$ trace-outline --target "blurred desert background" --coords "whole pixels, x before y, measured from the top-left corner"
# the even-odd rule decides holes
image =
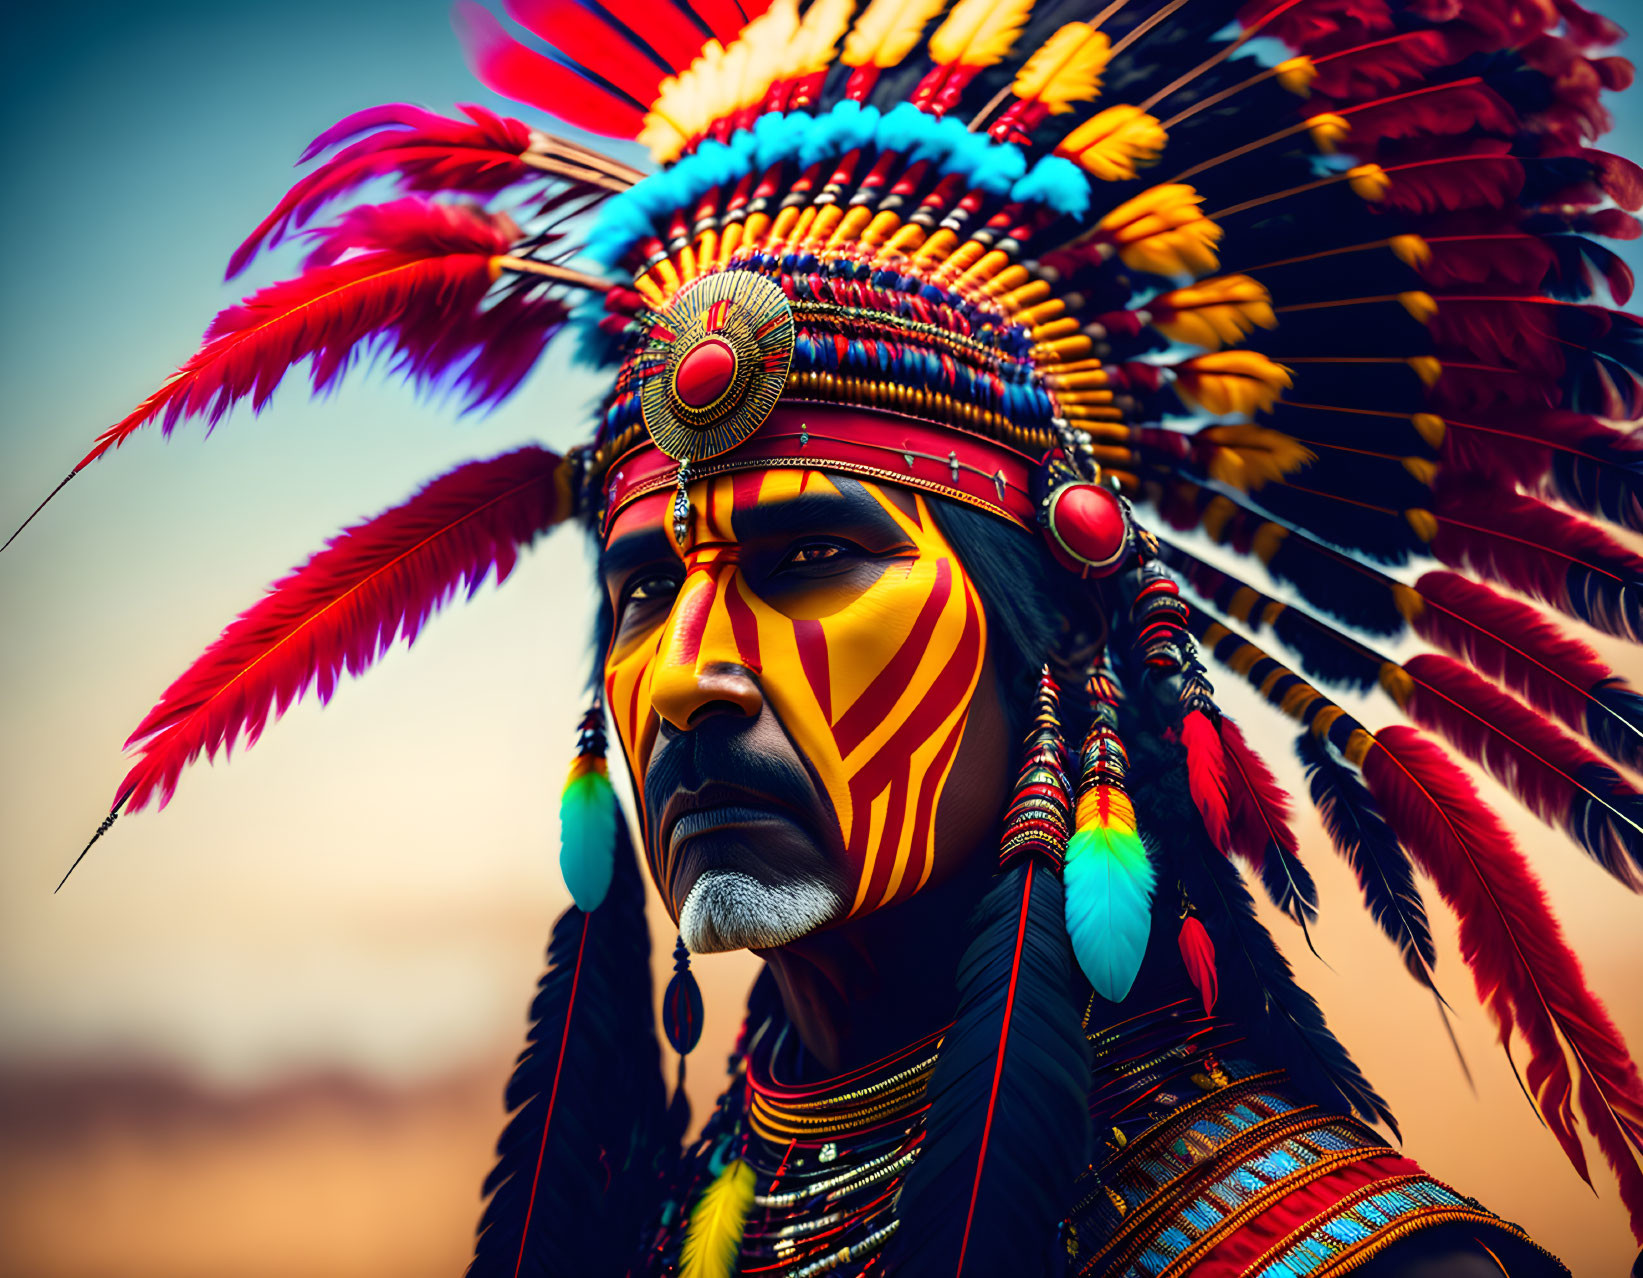
[[[123,771],[119,744],[163,688],[259,590],[343,525],[378,511],[453,464],[536,440],[563,447],[582,435],[598,386],[559,352],[501,412],[469,420],[368,373],[316,404],[295,377],[260,418],[238,411],[211,436],[188,424],[168,443],[151,430],[74,482],[0,564],[0,1278],[448,1278],[463,1271],[510,1069],[551,922],[567,902],[556,869],[558,795],[582,703],[591,566],[567,531],[528,555],[507,585],[451,610],[324,709],[305,701],[233,764],[192,769],[170,808],[122,819],[57,896],[51,889],[103,814]],[[289,247],[231,286],[220,282],[228,252],[284,191],[306,140],[344,114],[381,101],[482,102],[521,116],[468,79],[441,0],[249,0],[12,7],[0,85],[6,140],[0,208],[0,520],[7,532],[106,427],[186,356],[213,312],[294,265]],[[1435,1174],[1526,1226],[1585,1278],[1624,1274],[1634,1251],[1610,1173],[1593,1153],[1595,1193],[1582,1186],[1525,1103],[1475,1001],[1436,894],[1441,977],[1477,1087],[1466,1085],[1432,1007],[1373,928],[1307,808],[1302,837],[1324,900],[1315,960],[1283,919],[1269,919],[1338,1031],[1401,1118],[1407,1148]],[[1517,825],[1565,925],[1633,1048],[1643,1050],[1643,903],[1527,816]],[[690,1075],[698,1113],[710,1102],[754,965],[743,955],[696,961],[711,1011]],[[1278,720],[1229,693],[1285,781],[1301,785]],[[1619,101],[1616,149],[1643,156],[1643,119],[1636,94]],[[1617,666],[1643,677],[1636,650],[1606,645]],[[672,937],[660,916],[653,927],[661,971]],[[1605,10],[1636,27],[1643,15],[1631,0]]]

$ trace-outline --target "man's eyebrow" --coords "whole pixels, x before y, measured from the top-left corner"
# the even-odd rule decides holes
[[[608,580],[619,579],[639,566],[664,560],[678,561],[677,552],[661,527],[653,525],[620,537],[603,548],[599,564],[600,573]]]
[[[805,493],[788,500],[758,503],[746,508],[737,507],[732,513],[732,529],[738,540],[748,540],[804,531],[819,531],[843,526],[868,527],[885,537],[901,539],[904,535],[900,525],[866,488],[856,483],[843,483],[838,491]]]

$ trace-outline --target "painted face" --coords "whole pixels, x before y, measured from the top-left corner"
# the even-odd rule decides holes
[[[616,623],[605,672],[607,701],[640,794],[649,866],[671,914],[689,924],[692,888],[712,876],[730,914],[749,908],[782,924],[749,940],[724,920],[688,942],[693,949],[730,948],[873,910],[904,899],[944,872],[939,825],[978,821],[968,802],[942,802],[980,685],[992,696],[986,621],[977,591],[919,494],[820,471],[770,470],[710,478],[691,485],[692,521],[683,545],[672,539],[671,491],[641,499],[620,512],[609,533],[603,567]]]

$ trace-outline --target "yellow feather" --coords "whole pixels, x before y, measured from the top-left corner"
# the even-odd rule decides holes
[[[1252,424],[1232,424],[1207,428],[1201,434],[1206,440],[1217,445],[1208,467],[1211,478],[1245,492],[1254,492],[1267,483],[1305,468],[1315,460],[1315,454],[1287,434]]]
[[[1132,105],[1115,105],[1096,114],[1073,131],[1057,145],[1055,153],[1073,159],[1098,180],[1109,181],[1133,180],[1139,169],[1156,163],[1167,142],[1167,135],[1157,118]]]
[[[1031,12],[1034,0],[960,0],[928,42],[929,54],[938,65],[983,68],[997,64],[1010,52]]]
[[[855,0],[816,0],[805,14],[782,70],[783,78],[807,75],[824,70],[833,63],[837,44],[846,29],[855,6]]]
[[[692,1208],[681,1253],[679,1278],[732,1278],[739,1255],[744,1227],[755,1193],[755,1174],[750,1166],[738,1159],[729,1162]]]
[[[872,0],[856,22],[848,37],[840,60],[849,67],[871,66],[881,69],[897,66],[916,47],[926,25],[945,6],[946,0]]]
[[[1133,269],[1166,276],[1206,276],[1218,268],[1217,246],[1223,232],[1217,223],[1205,216],[1200,206],[1203,198],[1192,186],[1172,182],[1147,189],[1107,214],[1098,225],[1118,250],[1121,259]]]
[[[1306,126],[1317,148],[1325,154],[1333,154],[1339,143],[1350,131],[1350,124],[1344,117],[1334,113],[1322,113],[1311,117],[1306,122]]]
[[[1281,86],[1287,91],[1302,97],[1308,96],[1311,85],[1317,74],[1315,66],[1309,57],[1299,56],[1279,64],[1276,71]]]
[[[797,0],[774,0],[771,7],[744,28],[735,44],[745,47],[745,60],[742,65],[737,89],[731,109],[738,110],[758,104],[783,70],[783,62],[798,33],[799,23]]]
[[[721,72],[726,50],[717,40],[709,39],[691,65],[678,74],[662,80],[657,98],[643,124],[639,137],[659,163],[671,163],[691,140],[705,131],[715,118],[714,105],[725,91]]]
[[[1378,164],[1365,164],[1349,170],[1347,174],[1349,185],[1353,192],[1366,201],[1377,202],[1383,198],[1391,184],[1391,180]]]
[[[1238,343],[1257,327],[1272,329],[1278,325],[1266,288],[1249,276],[1231,275],[1202,281],[1198,284],[1170,292],[1150,303],[1148,308],[1155,313],[1167,312],[1167,317],[1153,320],[1153,327],[1174,341],[1212,351]]]
[[[1110,55],[1110,39],[1084,22],[1074,22],[1063,26],[1033,54],[1017,73],[1012,90],[1017,97],[1029,102],[1042,102],[1054,114],[1067,113],[1075,102],[1093,100],[1099,93],[1102,75]]]
[[[1248,415],[1269,409],[1292,384],[1292,377],[1287,369],[1257,352],[1239,349],[1199,356],[1180,366],[1175,386],[1178,394],[1189,403],[1214,416]]]

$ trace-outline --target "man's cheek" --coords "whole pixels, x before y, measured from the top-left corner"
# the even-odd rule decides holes
[[[626,657],[607,663],[605,674],[606,698],[622,749],[642,805],[643,801],[643,779],[656,738],[656,716],[650,712],[650,691],[655,663],[653,643],[648,650],[631,651]]]

